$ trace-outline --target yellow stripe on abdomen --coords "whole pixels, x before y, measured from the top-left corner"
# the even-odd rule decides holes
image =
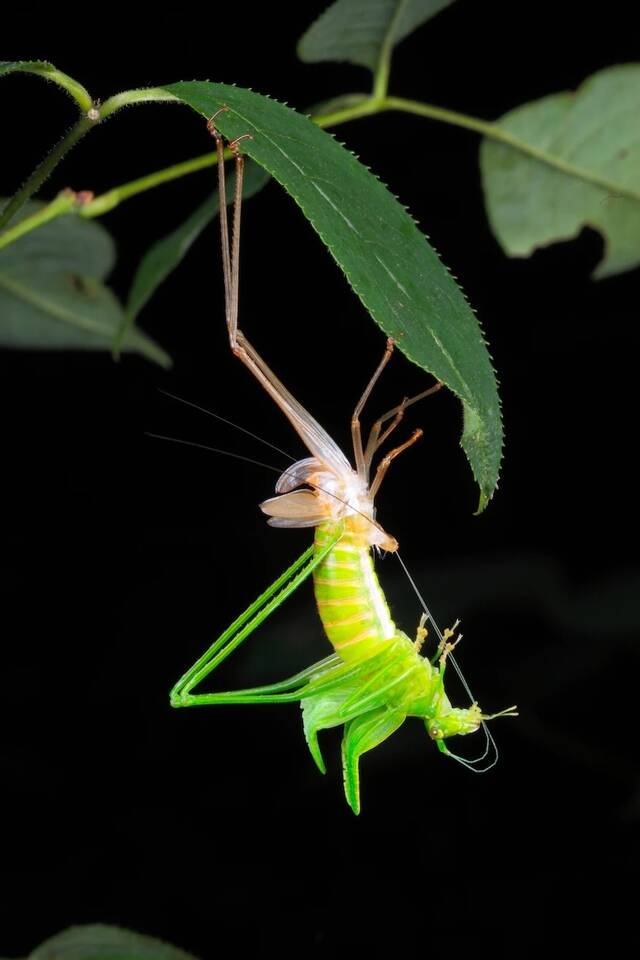
[[[369,546],[363,538],[346,532],[331,552],[313,572],[314,588],[319,612],[327,637],[336,651],[345,661],[354,662],[362,661],[380,652],[393,638],[396,630],[373,567]],[[315,546],[320,550],[336,532],[333,524],[323,524],[316,529]]]

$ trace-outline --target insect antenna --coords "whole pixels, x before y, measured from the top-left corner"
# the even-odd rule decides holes
[[[259,466],[281,475],[286,475],[288,468],[283,469],[237,453],[194,441],[159,434],[149,431],[145,431],[145,435],[151,438],[168,441],[223,455]],[[352,506],[345,500],[333,492],[325,489],[317,484],[308,483],[310,487],[322,492],[348,507],[370,522],[375,526],[375,521],[373,521],[363,513]],[[231,421],[224,421],[231,424]]]
[[[145,431],[145,435],[151,438],[163,440],[219,454],[262,467],[282,476],[288,474],[289,468],[283,469],[237,453],[198,442],[156,433],[149,431]],[[311,488],[322,492],[351,509],[373,525],[378,526],[375,521],[370,518],[336,494],[314,483],[308,483]],[[182,402],[195,407],[257,439],[263,439],[234,423],[188,401],[182,399]],[[284,453],[264,439],[264,443],[278,451]],[[175,399],[181,400],[180,398],[167,394]]]
[[[294,462],[295,458],[291,455],[274,444],[268,441],[244,427],[213,412],[193,402],[180,397],[162,389],[158,391],[165,396],[191,407],[216,419],[255,439]]]
[[[146,435],[153,438],[166,440],[224,455],[260,466],[282,475],[287,475],[288,468],[284,469],[226,450],[201,443],[154,433],[147,431]],[[255,439],[296,463],[295,458],[280,448],[244,427],[213,412],[193,402],[180,397],[162,389],[158,390],[162,394],[208,415],[222,422]],[[333,492],[325,489],[317,484],[309,483],[310,487],[326,494],[354,511],[374,526],[379,527],[377,523],[361,511]]]
[[[152,438],[168,441],[212,452],[223,455],[259,466],[272,471],[280,475],[284,471],[274,466],[234,452],[210,446],[202,443],[155,433],[146,430],[145,435]]]
[[[487,741],[487,746],[482,756],[473,760],[469,760],[454,753],[447,749],[443,751],[444,755],[456,761],[471,772],[478,773],[485,773],[492,769],[497,763],[499,759],[499,752],[494,738],[489,730],[485,721],[482,721],[482,725]],[[487,755],[490,742],[494,756],[487,764],[481,767],[476,765]]]
[[[483,752],[480,756],[470,759],[462,757],[448,750],[444,751],[446,755],[456,760],[473,772],[480,773],[486,772],[497,764],[499,757],[499,751],[495,740],[486,722],[482,719],[481,724],[485,740],[485,747]],[[428,607],[398,550],[396,555],[406,576],[418,599],[428,620],[432,625],[439,641],[444,643],[443,634]],[[460,681],[472,704],[476,702],[472,692],[456,659],[453,654],[449,654],[448,661],[453,667]],[[483,767],[476,766],[488,757],[491,752],[493,755],[492,759]]]

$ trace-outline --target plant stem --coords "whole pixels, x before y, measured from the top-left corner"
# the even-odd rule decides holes
[[[372,97],[360,103],[326,115],[314,117],[314,122],[323,127],[332,126],[372,114],[391,110],[409,113],[470,130],[495,141],[502,143],[534,159],[567,175],[599,187],[617,196],[625,196],[640,202],[640,191],[620,184],[589,170],[573,164],[556,155],[543,150],[517,137],[499,125],[471,116],[429,104],[391,96],[385,96],[378,100]]]
[[[124,106],[147,101],[166,101],[179,102],[175,96],[160,88],[154,88],[126,91],[112,97],[100,106],[93,102],[87,90],[72,78],[47,64],[34,61],[21,67],[23,71],[46,77],[61,86],[71,95],[83,112],[83,115],[37,167],[25,183],[8,202],[0,215],[0,230],[10,221],[15,214],[41,186],[56,166],[73,146],[96,124]],[[167,179],[174,179],[173,175],[163,178],[160,171],[155,182],[160,183]],[[12,241],[6,239],[3,246]],[[112,208],[107,204],[105,211]],[[184,173],[192,172],[189,168]],[[116,206],[117,200],[111,206]]]
[[[14,215],[31,197],[48,177],[58,163],[75,144],[92,128],[95,122],[87,117],[82,117],[74,125],[65,136],[51,151],[34,171],[25,183],[7,204],[0,215],[0,229],[6,225]]]
[[[590,183],[616,195],[623,195],[635,200],[640,200],[640,192],[610,180],[584,168],[574,165],[558,156],[543,150],[517,137],[499,125],[470,116],[424,103],[395,97],[385,97],[380,105],[380,109],[407,112],[474,131],[488,138],[504,144],[540,162],[574,178]]]
[[[24,219],[0,235],[0,249],[11,244],[21,236],[41,226],[51,220],[63,214],[71,212],[78,203],[77,195],[70,191],[64,191],[50,203],[38,210],[32,215]]]
[[[44,61],[25,61],[19,67],[20,72],[35,74],[55,83],[67,92],[77,104],[83,114],[87,114],[94,106],[92,98],[84,86],[71,77]]]
[[[176,96],[161,88],[144,88],[121,92],[113,96],[104,102],[100,107],[100,119],[104,119],[123,107],[139,103],[148,102],[159,102],[164,101],[178,103],[182,102]]]
[[[91,218],[101,216],[111,210],[130,197],[164,183],[215,165],[217,161],[216,153],[208,153],[152,173],[114,188],[98,196],[84,206],[79,212],[84,217]]]
[[[343,123],[390,110],[417,115],[472,131],[505,145],[569,176],[592,184],[614,194],[640,201],[640,192],[570,163],[555,155],[540,149],[520,139],[499,125],[451,110],[420,102],[386,95],[378,96],[388,81],[388,71],[381,60],[374,95],[364,97],[352,106],[312,118],[321,127],[333,127]],[[167,182],[215,165],[217,161],[216,154],[207,153],[116,187],[80,206],[77,212],[83,217],[92,218],[105,214],[128,198]],[[34,193],[58,162],[95,122],[83,117],[39,167],[9,203],[0,217],[0,227],[4,225],[21,205]],[[126,91],[111,98],[99,108],[99,119],[103,119],[123,107],[138,102],[162,101],[179,102],[175,96],[157,87],[153,89]],[[19,225],[19,232],[9,231],[0,237],[0,246],[6,246],[20,235],[71,208],[55,207],[55,202],[44,209],[48,212],[43,222],[30,218]]]
[[[395,40],[394,35],[396,26],[406,5],[406,0],[399,0],[395,12],[388,25],[381,47],[378,62],[375,69],[372,99],[378,103],[382,102],[386,96],[388,91],[392,53]]]
[[[312,121],[322,128],[336,126],[343,123],[363,117],[373,115],[381,111],[380,103],[385,101],[379,101],[372,96],[369,96],[353,106],[343,108],[324,115],[313,116]]]

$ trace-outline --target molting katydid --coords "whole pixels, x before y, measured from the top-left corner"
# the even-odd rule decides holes
[[[359,757],[385,740],[409,717],[421,718],[440,751],[477,770],[495,744],[484,723],[494,717],[515,714],[513,707],[492,715],[484,714],[475,701],[465,708],[453,708],[444,688],[445,671],[453,650],[457,625],[441,633],[425,607],[413,640],[394,624],[372,563],[372,550],[398,551],[398,543],[375,519],[374,498],[393,459],[419,439],[420,431],[382,457],[371,478],[374,457],[401,421],[408,406],[440,389],[440,382],[387,412],[374,423],[365,446],[361,437],[360,416],[369,395],[393,351],[393,340],[388,340],[383,357],[355,409],[351,423],[355,470],[330,436],[295,399],[271,371],[237,326],[241,197],[244,161],[237,140],[230,144],[235,159],[236,176],[231,233],[225,203],[224,144],[211,119],[209,129],[216,139],[220,188],[220,216],[227,329],[232,352],[246,366],[286,416],[310,454],[283,472],[276,485],[276,496],[259,505],[273,527],[315,527],[314,543],[247,610],[243,612],[176,684],[170,695],[174,708],[213,704],[301,703],[305,736],[319,770],[326,771],[318,742],[318,731],[343,724],[342,756],[346,799],[355,813],[360,811]],[[319,615],[334,653],[284,681],[262,687],[221,693],[193,692],[307,577],[312,577]],[[484,754],[472,762],[451,753],[445,743],[451,736],[470,734],[483,726],[486,742]],[[431,660],[421,655],[430,619],[440,642]]]

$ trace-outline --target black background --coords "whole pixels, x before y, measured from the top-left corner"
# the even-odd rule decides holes
[[[185,667],[308,543],[308,532],[270,530],[256,506],[274,487],[268,472],[228,459],[147,439],[145,430],[174,435],[282,464],[277,455],[223,425],[161,396],[159,387],[199,403],[303,457],[298,438],[225,346],[217,234],[210,227],[142,315],[143,325],[175,358],[170,374],[132,356],[115,366],[106,355],[1,353],[3,419],[5,668],[1,741],[3,816],[0,954],[19,956],[69,924],[104,920],[163,937],[204,958],[265,948],[326,955],[340,948],[526,956],[593,941],[634,943],[637,818],[640,810],[636,764],[638,570],[635,539],[638,271],[594,284],[588,277],[602,253],[602,239],[591,230],[524,260],[507,260],[489,231],[479,184],[476,135],[409,116],[381,115],[335,131],[409,208],[463,286],[484,325],[500,380],[507,438],[501,488],[483,516],[473,517],[477,492],[459,445],[460,405],[444,394],[413,409],[405,427],[423,426],[425,439],[395,464],[378,499],[380,521],[400,540],[403,555],[440,622],[463,619],[462,665],[478,699],[489,710],[518,701],[522,717],[493,725],[503,758],[494,772],[479,778],[440,757],[419,723],[409,724],[362,762],[363,813],[356,820],[342,798],[338,734],[324,735],[329,774],[321,778],[306,751],[297,706],[170,712],[166,692]],[[295,58],[295,41],[323,5],[292,11],[272,6],[145,13],[112,8],[44,21],[26,11],[5,41],[4,59],[48,58],[103,99],[119,90],[192,78],[238,83],[301,108],[332,95],[367,87],[367,72],[345,65],[303,65]],[[385,342],[293,202],[273,182],[244,209],[241,324],[278,375],[346,449],[349,416]],[[392,72],[392,92],[491,119],[522,102],[577,85],[596,69],[638,58],[637,37],[624,2],[606,4],[606,19],[585,20],[581,5],[461,1],[401,45]],[[155,105],[129,109],[95,131],[71,154],[42,192],[49,197],[66,185],[98,192],[211,149],[203,123],[188,109]],[[214,679],[227,689],[280,678],[326,654],[309,587],[302,588]],[[3,190],[12,192],[74,117],[71,101],[35,77],[3,79]],[[149,244],[178,224],[214,186],[209,170],[129,201],[103,220],[120,249],[112,286],[124,296],[137,261]],[[397,354],[376,391],[373,413],[424,387],[424,375]],[[419,610],[392,556],[378,566],[398,623],[412,633]]]

